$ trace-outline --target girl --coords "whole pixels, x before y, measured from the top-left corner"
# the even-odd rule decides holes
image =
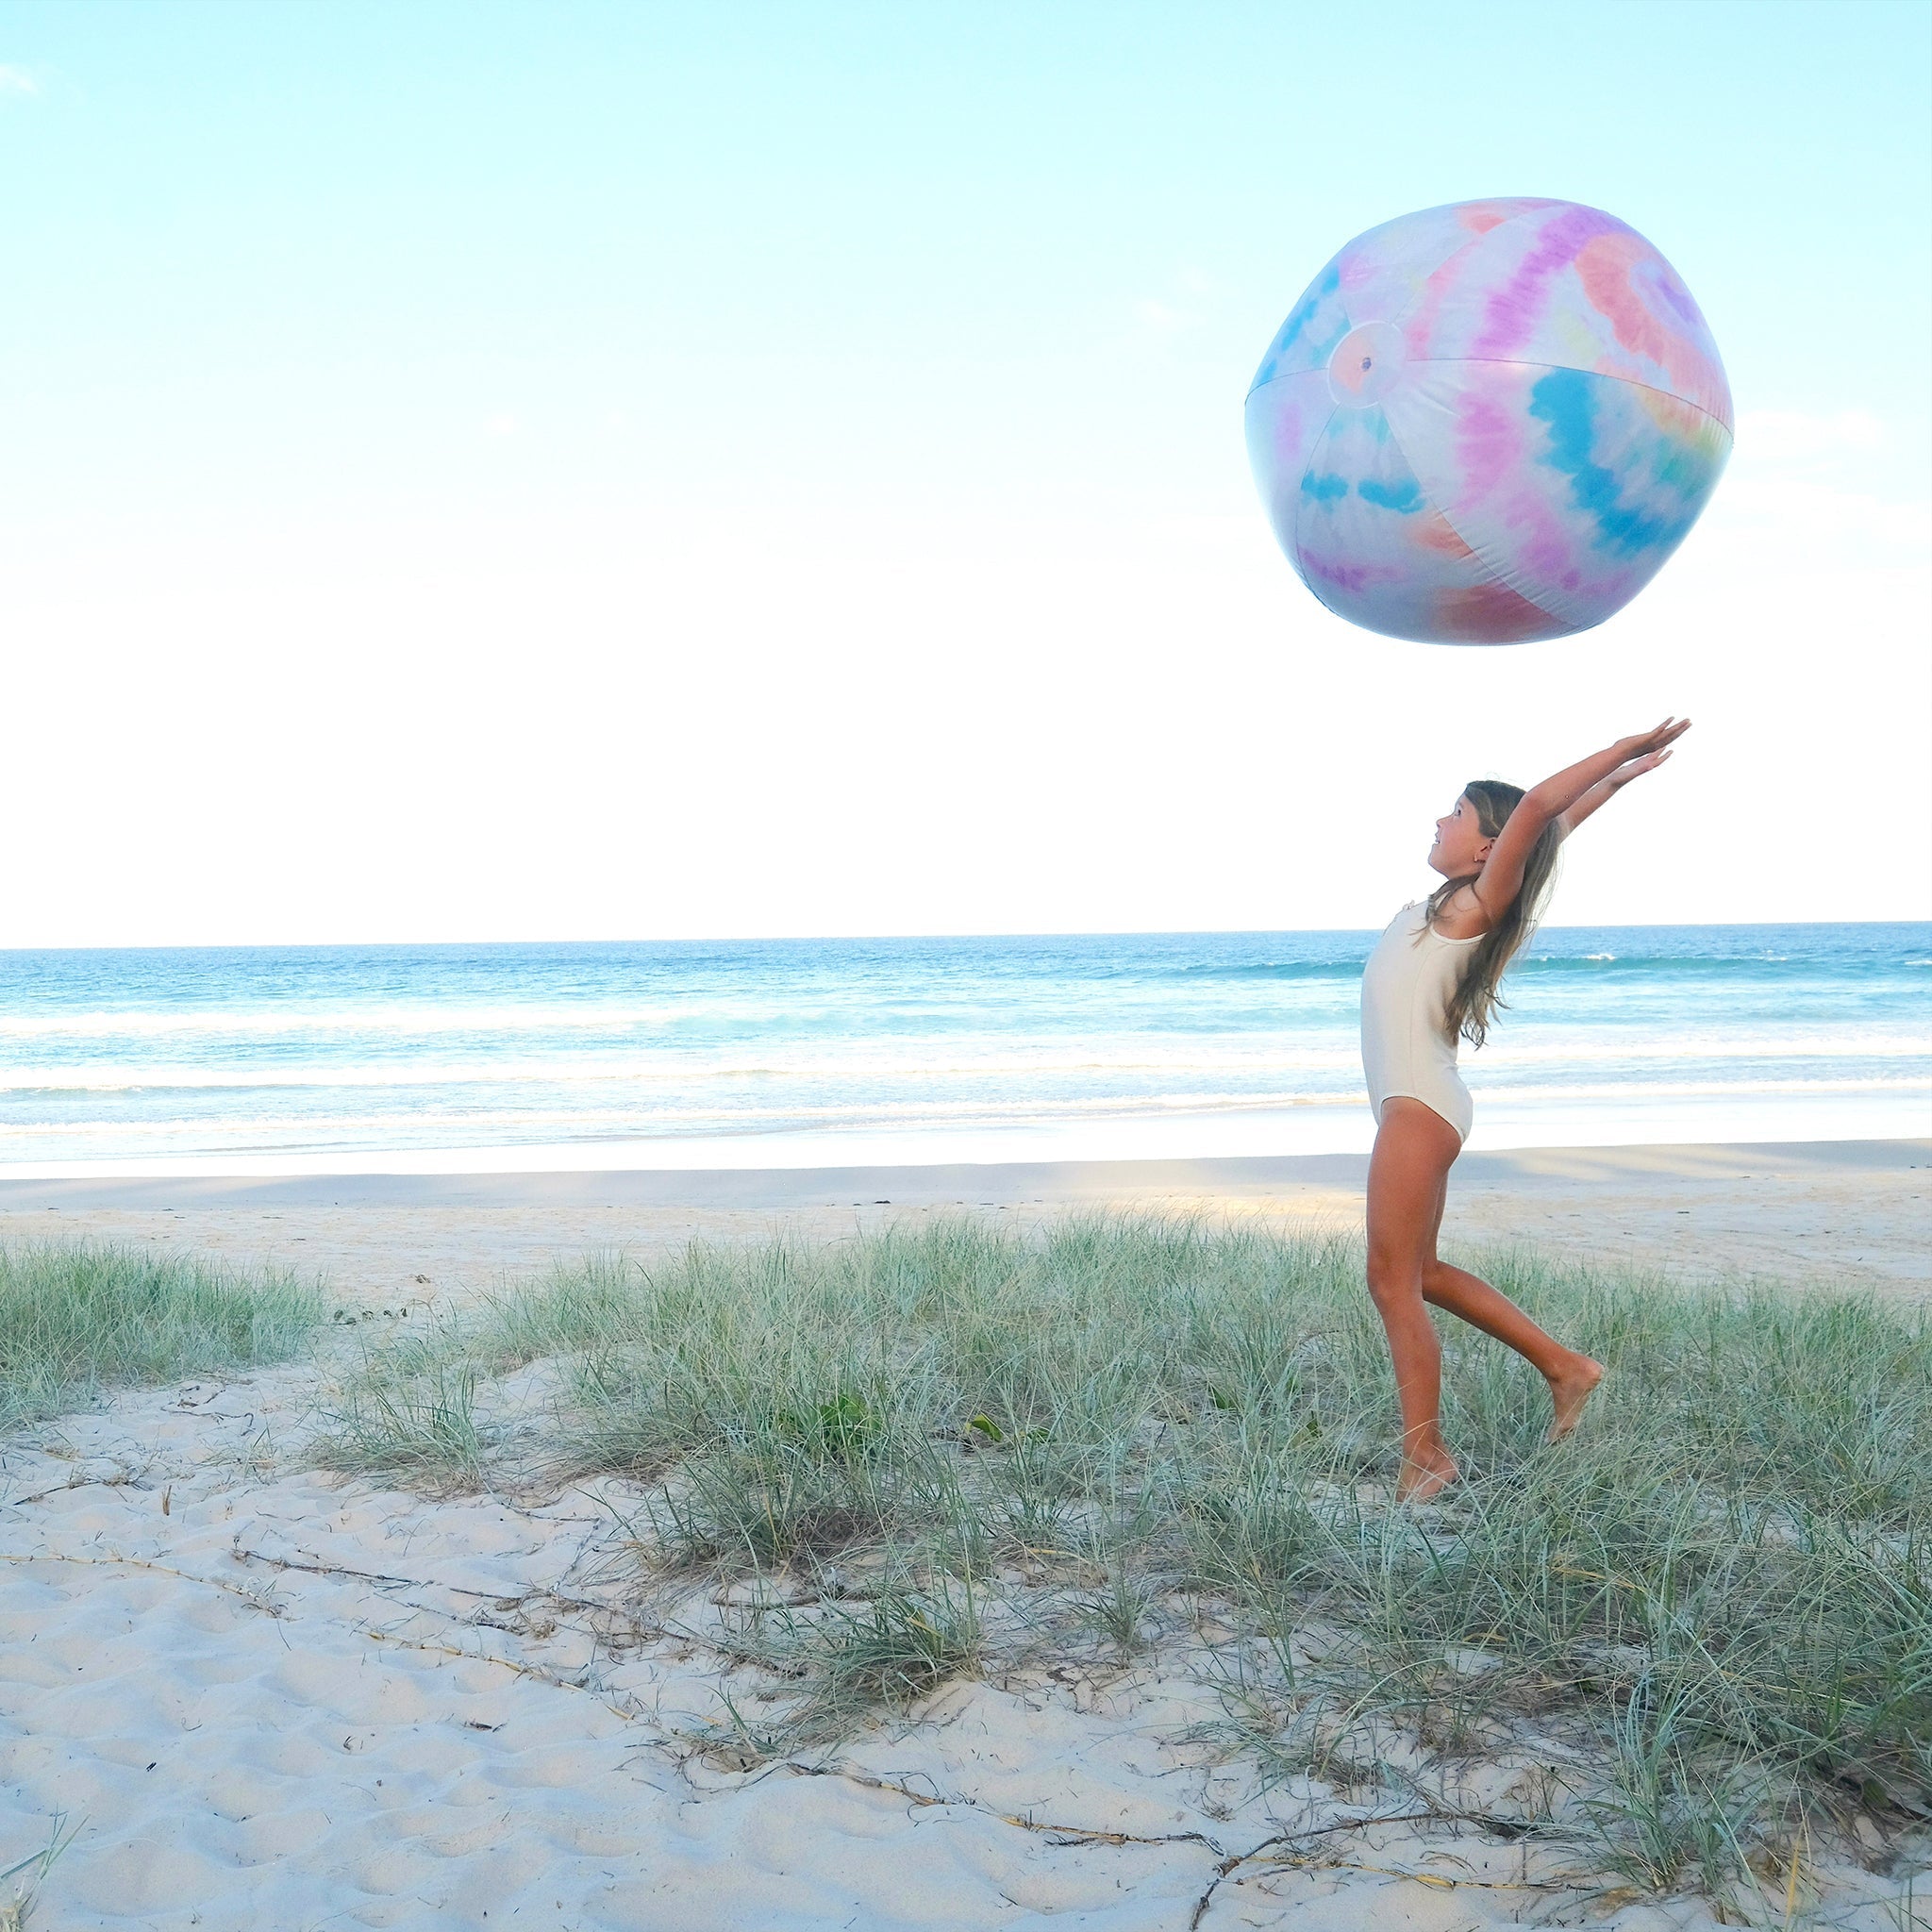
[[[1546,1378],[1554,1401],[1553,1441],[1570,1432],[1604,1372],[1601,1364],[1560,1344],[1490,1284],[1438,1258],[1436,1247],[1450,1169],[1472,1124],[1473,1104],[1456,1068],[1459,1038],[1480,1047],[1498,1005],[1500,978],[1539,918],[1560,841],[1624,785],[1666,761],[1690,721],[1667,720],[1653,731],[1620,741],[1524,791],[1498,781],[1472,782],[1438,826],[1427,863],[1445,879],[1424,904],[1410,902],[1388,927],[1367,963],[1362,985],[1362,1051],[1371,1100],[1378,1124],[1367,1182],[1368,1286],[1389,1337],[1402,1409],[1403,1457],[1397,1494],[1417,1502],[1433,1496],[1459,1474],[1439,1434],[1440,1342],[1424,1304],[1445,1308],[1519,1352]]]

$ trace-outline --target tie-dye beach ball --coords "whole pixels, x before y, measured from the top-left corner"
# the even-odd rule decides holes
[[[1336,613],[1379,633],[1437,643],[1506,643],[1557,637],[1600,624],[1632,599],[1677,548],[1709,498],[1732,446],[1732,401],[1717,350],[1698,306],[1658,250],[1613,216],[1564,201],[1505,198],[1441,207],[1391,221],[1349,242],[1305,292],[1267,352],[1245,402],[1250,459],[1277,538],[1308,589]]]

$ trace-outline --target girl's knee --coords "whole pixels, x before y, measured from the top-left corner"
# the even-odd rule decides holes
[[[1368,1257],[1366,1272],[1369,1293],[1378,1307],[1400,1303],[1412,1299],[1422,1291],[1424,1284],[1421,1274],[1412,1259],[1377,1254],[1372,1249]]]

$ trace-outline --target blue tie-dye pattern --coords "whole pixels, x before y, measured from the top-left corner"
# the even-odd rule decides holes
[[[1622,503],[1614,473],[1591,459],[1593,441],[1593,410],[1591,379],[1580,371],[1554,370],[1533,385],[1529,414],[1550,425],[1550,452],[1540,459],[1570,476],[1574,503],[1595,520],[1599,541],[1629,553],[1674,547],[1686,536],[1701,506],[1701,493],[1686,513],[1675,517],[1652,514]]]
[[[1284,325],[1274,350],[1277,358],[1292,346],[1309,322],[1313,320],[1323,299],[1339,289],[1339,264],[1331,263]]]
[[[1357,493],[1366,502],[1405,515],[1415,513],[1426,506],[1416,479],[1410,477],[1386,483],[1371,478],[1362,480],[1357,487]]]
[[[1250,389],[1250,393],[1274,378],[1283,358],[1315,317],[1325,298],[1338,291],[1340,284],[1339,263],[1331,263],[1290,316],[1258,370]],[[1324,358],[1347,332],[1347,324],[1344,317],[1334,337],[1314,352],[1318,359]]]
[[[1690,442],[1669,438],[1660,444],[1654,465],[1655,481],[1675,491],[1688,501],[1702,505],[1710,492],[1723,459],[1713,458],[1707,417],[1707,434]]]
[[[1347,478],[1332,473],[1317,476],[1312,471],[1303,476],[1300,488],[1303,493],[1320,502],[1332,502],[1347,494],[1350,487]]]

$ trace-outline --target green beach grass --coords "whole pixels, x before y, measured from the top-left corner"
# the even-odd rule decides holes
[[[336,1397],[335,1465],[436,1486],[553,1484],[612,1472],[639,1486],[631,1536],[642,1588],[710,1576],[741,1584],[725,1644],[797,1691],[765,1729],[740,1724],[753,1751],[795,1749],[948,1679],[1058,1653],[1104,1662],[1188,1637],[1222,1691],[1224,1741],[1281,1777],[1307,1772],[1343,1788],[1441,1789],[1452,1768],[1541,1739],[1568,1765],[1518,1825],[1584,1837],[1625,1881],[1652,1891],[1724,1886],[1757,1855],[1866,1824],[1893,1844],[1923,1826],[1932,1794],[1932,1331],[1924,1307],[1833,1293],[1690,1287],[1522,1255],[1485,1257],[1491,1278],[1611,1371],[1576,1438],[1551,1448],[1541,1382],[1501,1346],[1445,1321],[1444,1427],[1466,1478],[1439,1507],[1394,1506],[1393,1398],[1385,1346],[1351,1242],[1095,1218],[1018,1236],[964,1219],[830,1243],[692,1248],[659,1265],[598,1258],[495,1296],[472,1319],[373,1353]],[[529,1396],[534,1363],[549,1364],[544,1399]]]
[[[33,1244],[0,1245],[0,1432],[85,1406],[116,1386],[162,1384],[193,1375],[235,1371],[281,1360],[299,1353],[328,1310],[321,1288],[284,1272],[242,1273],[200,1257],[107,1244]]]

